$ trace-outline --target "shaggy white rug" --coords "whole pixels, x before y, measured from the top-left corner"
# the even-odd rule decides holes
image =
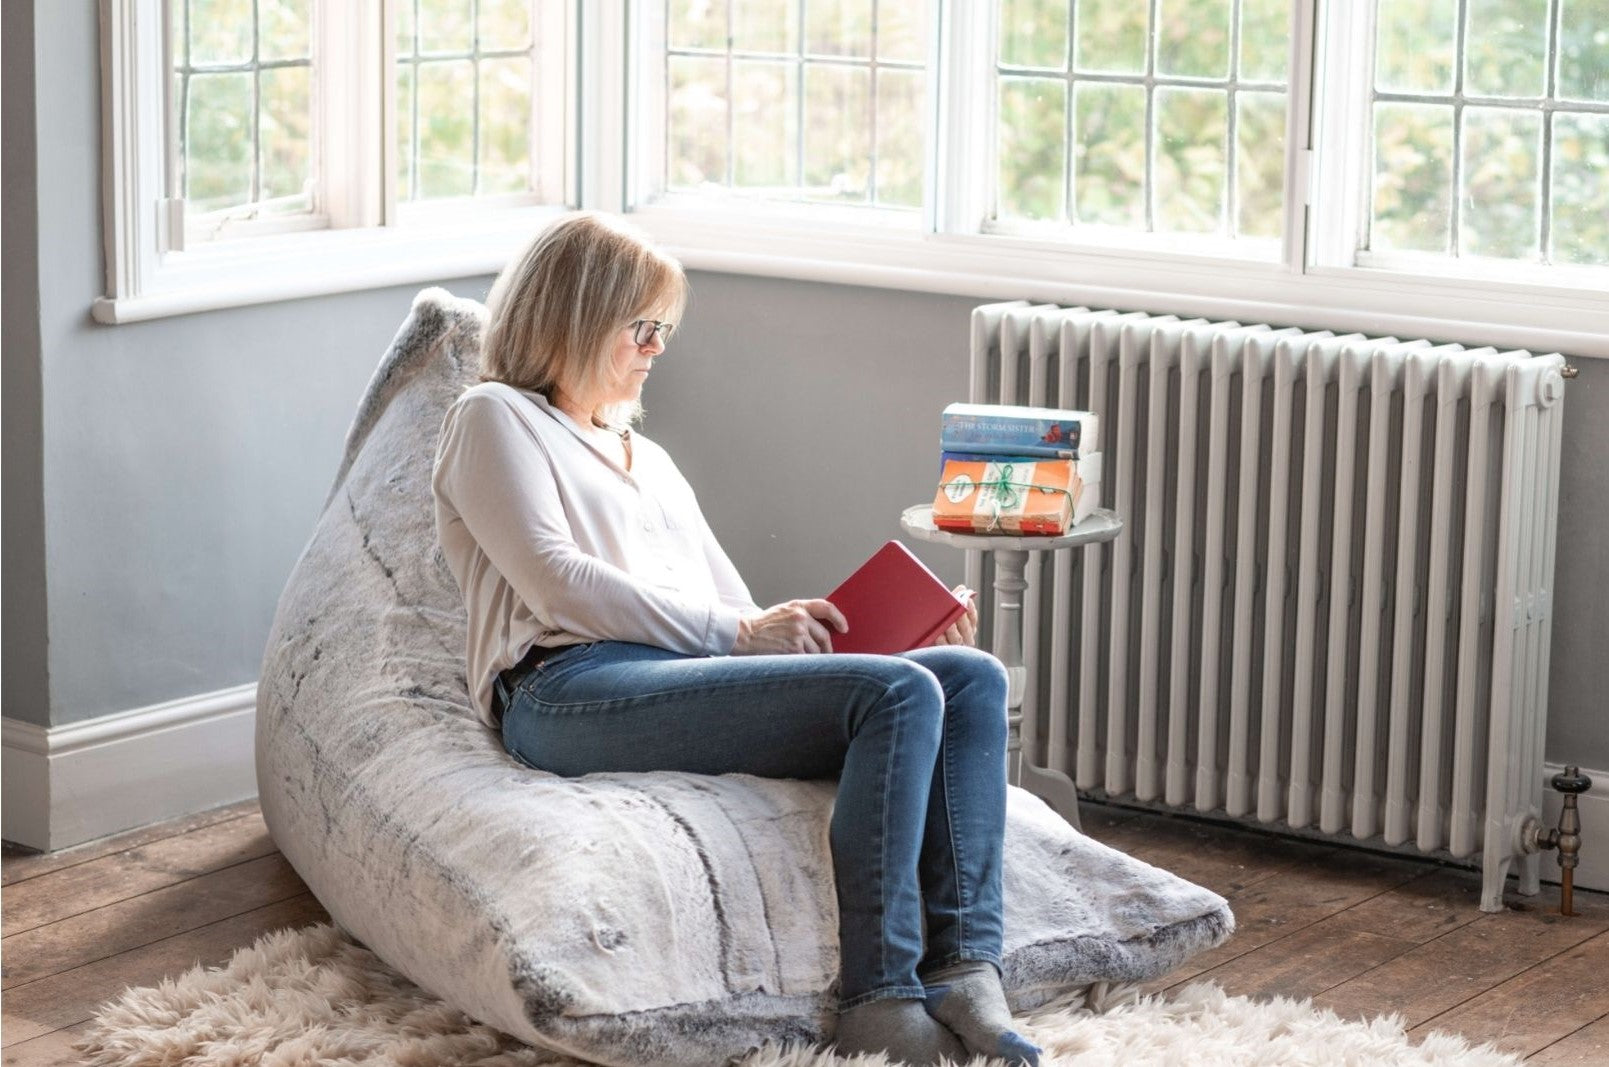
[[[155,987],[131,988],[103,1008],[77,1047],[92,1067],[356,1067],[574,1067],[578,1061],[526,1046],[433,999],[327,923],[267,934],[219,968],[196,967]],[[1090,1067],[1189,1064],[1193,1067],[1326,1067],[1454,1067],[1513,1067],[1519,1060],[1486,1047],[1472,1048],[1455,1036],[1432,1034],[1415,1046],[1394,1016],[1357,1024],[1289,998],[1260,1002],[1228,995],[1203,982],[1166,998],[1138,998],[1131,989],[1094,988],[1089,996],[1048,1005],[1019,1018],[1027,1035],[1046,1050],[1045,1067]],[[884,1056],[842,1059],[811,1048],[765,1048],[743,1061],[743,1067],[888,1067]]]

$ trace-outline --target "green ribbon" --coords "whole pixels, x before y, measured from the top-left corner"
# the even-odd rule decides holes
[[[1014,471],[1013,464],[1002,464],[998,466],[999,476],[997,480],[980,482],[980,493],[990,493],[995,498],[993,502],[997,519],[1001,508],[1009,509],[1018,505],[1016,489],[1011,481]]]

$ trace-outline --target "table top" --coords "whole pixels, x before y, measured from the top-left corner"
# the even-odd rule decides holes
[[[1123,521],[1107,509],[1098,509],[1064,535],[955,533],[937,528],[932,521],[932,505],[917,505],[905,509],[901,517],[901,526],[908,533],[918,539],[960,548],[999,551],[1043,551],[1113,540],[1123,530]]]

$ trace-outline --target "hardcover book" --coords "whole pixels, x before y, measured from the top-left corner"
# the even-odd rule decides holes
[[[956,595],[900,542],[891,539],[826,598],[841,610],[849,626],[849,633],[831,632],[834,653],[895,654],[928,645],[966,612],[966,602]]]
[[[943,451],[1038,456],[1049,458],[1076,458],[1098,450],[1098,419],[1090,412],[1021,406],[954,403],[945,408],[942,416],[941,447]]]

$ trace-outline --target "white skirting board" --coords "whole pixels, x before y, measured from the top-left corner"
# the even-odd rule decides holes
[[[254,759],[255,683],[50,728],[11,719],[0,720],[0,814],[4,840],[44,851],[58,850],[118,832],[244,800],[257,795]]]
[[[0,720],[0,789],[4,840],[44,851],[62,849],[114,833],[244,800],[257,795],[254,760],[256,685],[251,684],[48,729],[9,718]],[[1609,892],[1609,771],[1585,770],[1594,786],[1579,798],[1584,836],[1575,885]],[[1557,827],[1561,797],[1549,788],[1545,795],[1544,822]],[[1541,857],[1541,878],[1548,883],[1559,881],[1556,851]],[[1547,764],[1545,779],[1562,770],[1561,765]]]
[[[1609,771],[1593,770],[1582,768],[1582,772],[1592,780],[1592,787],[1579,798],[1582,832],[1582,845],[1573,883],[1578,887],[1609,892]],[[1561,765],[1545,764],[1544,783],[1547,787],[1544,798],[1544,823],[1547,828],[1557,828],[1563,795],[1551,789],[1550,778],[1564,769]],[[1557,850],[1542,852],[1540,874],[1542,881],[1557,884],[1561,878]]]

